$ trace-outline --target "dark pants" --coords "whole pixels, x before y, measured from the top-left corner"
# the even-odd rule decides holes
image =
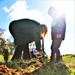
[[[23,50],[23,59],[30,59],[30,55],[29,51],[28,44],[21,44],[23,45],[18,45],[15,50],[15,52],[11,60],[17,59],[21,59],[22,52]]]
[[[54,39],[56,40],[52,40],[51,51],[51,61],[58,61],[62,58],[61,57],[60,53],[59,48],[62,42],[62,40]]]
[[[28,44],[21,44],[23,45],[18,45],[15,50],[15,52],[11,60],[20,59],[21,59],[21,57],[22,55],[24,60],[31,59],[31,57],[34,58],[37,56],[33,55],[33,52],[29,52],[29,49]],[[22,53],[23,50],[23,55]]]

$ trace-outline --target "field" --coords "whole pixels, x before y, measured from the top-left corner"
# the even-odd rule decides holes
[[[0,55],[0,75],[75,75],[75,55],[67,55],[63,56],[61,61],[56,63],[52,63],[54,62],[50,63],[48,58],[46,57],[39,59],[41,58],[37,59],[39,58],[36,58],[30,60],[26,60],[26,61],[22,59],[20,60],[16,60],[12,62],[13,61],[10,61],[12,57],[12,55],[9,56],[9,59],[7,63],[5,63],[2,55]]]

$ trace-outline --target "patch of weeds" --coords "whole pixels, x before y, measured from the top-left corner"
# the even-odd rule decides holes
[[[19,60],[21,61],[15,61],[17,60],[9,62],[7,64],[8,67],[16,69],[24,69],[28,67],[26,63],[24,62],[26,61],[21,60],[23,61]]]
[[[68,69],[64,64],[58,63],[53,63],[49,65],[45,65],[45,67],[44,67],[39,70],[40,74],[37,75],[70,75],[70,73]]]

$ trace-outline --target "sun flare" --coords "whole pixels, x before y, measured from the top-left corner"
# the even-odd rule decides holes
[[[74,13],[73,10],[74,12],[74,1],[72,0],[63,0],[65,1],[59,0],[61,1],[57,0],[56,1],[52,1],[52,5],[56,7],[58,9],[59,13],[59,14],[64,13],[66,14],[66,17],[68,21],[71,21],[71,18],[75,18],[73,17]]]

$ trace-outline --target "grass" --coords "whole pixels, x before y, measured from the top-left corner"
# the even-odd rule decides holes
[[[65,55],[67,56],[63,56],[63,61],[65,62],[70,63],[72,63],[70,62],[75,63],[75,57],[71,55]]]
[[[0,54],[0,62],[5,62],[4,58],[2,54]],[[12,55],[9,55],[8,61],[11,61]]]
[[[25,61],[26,60],[22,60],[11,62],[12,55],[10,55],[9,58],[7,65],[7,66],[11,68],[15,68],[19,70],[23,69],[24,71],[26,69],[31,72],[30,73],[29,75],[71,75],[75,75],[75,57],[71,55],[63,56],[62,59],[64,60],[57,63],[51,63],[47,64],[47,62],[46,58],[42,59],[42,64],[40,63],[38,59],[33,59]],[[3,55],[0,55],[0,62],[4,62]],[[28,75],[29,74],[22,74],[24,75]]]
[[[0,55],[0,62],[4,62],[4,60],[3,55]]]
[[[67,68],[64,64],[58,63],[57,64],[53,63],[53,64],[50,65],[52,66],[47,66],[47,68],[43,70],[41,70],[41,74],[39,75],[67,75],[68,74],[69,75],[69,72]]]
[[[66,55],[68,56],[63,56],[63,61],[64,61],[66,66],[67,66],[69,70],[71,75],[75,75],[75,55]]]

